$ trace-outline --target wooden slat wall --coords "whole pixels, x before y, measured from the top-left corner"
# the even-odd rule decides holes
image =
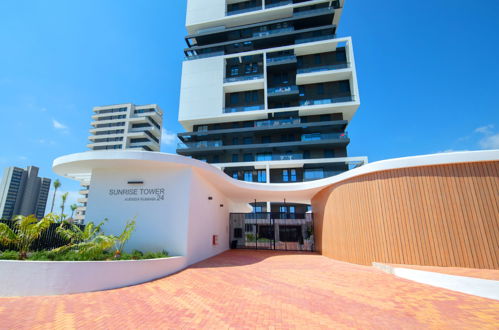
[[[499,269],[499,161],[494,161],[405,168],[372,173],[333,185],[319,192],[312,201],[314,213],[316,247],[323,255],[339,260],[366,265],[376,262],[437,266]]]

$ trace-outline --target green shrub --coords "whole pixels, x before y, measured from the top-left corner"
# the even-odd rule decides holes
[[[19,252],[15,251],[8,250],[0,253],[0,260],[18,260],[19,258]]]

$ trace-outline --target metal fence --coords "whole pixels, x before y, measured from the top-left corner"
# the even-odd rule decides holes
[[[290,251],[314,251],[313,220],[313,213],[287,213],[266,212],[262,213],[230,213],[230,242],[231,248],[256,249]]]
[[[53,223],[44,233],[31,245],[30,250],[35,251],[45,250],[49,250],[63,246],[69,243],[69,241],[60,236],[56,231],[57,227],[59,227],[60,223]],[[11,229],[15,229],[15,221],[9,220],[0,220],[0,223],[4,223],[8,225]],[[15,246],[5,246],[0,243],[0,250],[16,250]],[[76,225],[82,229],[86,226],[84,225]]]

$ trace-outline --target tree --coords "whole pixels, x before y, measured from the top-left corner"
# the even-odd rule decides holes
[[[76,204],[72,204],[70,207],[72,212],[71,213],[71,218],[73,218],[74,212],[78,207],[78,205]]]
[[[68,196],[68,192],[64,193],[61,197],[61,214],[60,216],[61,222],[64,218],[64,210],[66,201]]]
[[[56,193],[58,189],[61,185],[60,181],[57,178],[53,183],[54,191],[53,198],[52,202],[51,209],[50,213],[53,213],[53,211],[55,200]]]
[[[19,259],[26,259],[28,253],[33,242],[41,236],[41,234],[49,228],[51,224],[55,222],[55,217],[53,214],[49,214],[39,221],[38,220],[35,215],[23,216],[21,215],[14,217],[14,229],[12,229],[6,224],[0,222],[0,242],[4,245],[8,245],[12,244],[15,245],[19,253]]]

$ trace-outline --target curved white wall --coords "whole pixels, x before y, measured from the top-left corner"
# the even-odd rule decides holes
[[[25,296],[39,296],[67,294],[113,289],[142,283],[166,276],[179,271],[186,267],[186,257],[171,257],[169,258],[142,260],[118,261],[71,262],[67,261],[22,261],[0,260],[0,297]]]

